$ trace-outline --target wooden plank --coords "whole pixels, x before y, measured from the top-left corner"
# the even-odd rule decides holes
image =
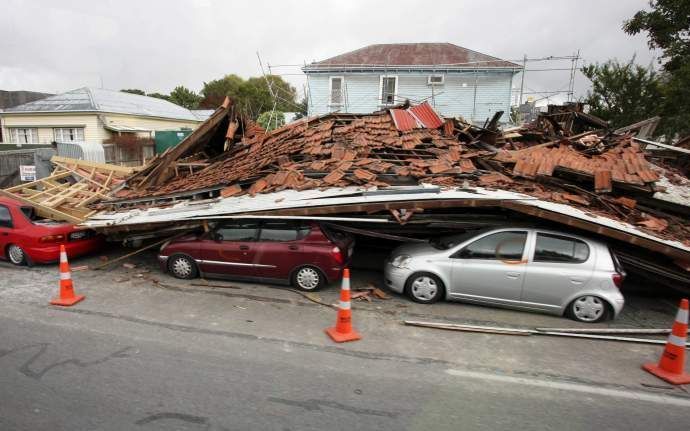
[[[33,187],[44,184],[46,180],[50,179],[51,180],[56,180],[65,178],[71,175],[69,172],[64,172],[56,175],[37,180],[32,182],[26,183],[16,186],[5,189],[5,191],[9,192],[13,192],[20,189],[29,187]]]
[[[99,171],[104,171],[105,175],[109,172],[114,172],[122,174],[124,176],[128,176],[136,172],[138,169],[133,167],[129,167],[82,160],[75,159],[58,156],[53,156],[50,162],[56,163],[60,163],[64,165],[75,165],[76,167],[85,169],[90,168],[95,168]]]
[[[77,224],[83,222],[82,218],[51,208],[42,206],[38,203],[4,190],[0,190],[0,195],[3,195],[33,207],[39,216],[49,218],[55,220],[68,222]]]

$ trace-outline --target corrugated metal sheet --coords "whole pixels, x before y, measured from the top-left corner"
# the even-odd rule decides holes
[[[142,116],[199,121],[198,117],[189,110],[165,100],[151,97],[132,94],[119,91],[97,88],[85,87],[7,109],[5,113],[57,112],[94,112],[117,113]]]
[[[400,109],[391,109],[389,111],[394,121],[396,128],[400,131],[408,131],[414,129],[418,127],[417,119],[413,116],[406,110]]]
[[[443,120],[434,110],[428,102],[423,102],[422,104],[411,107],[405,110],[401,109],[389,109],[395,123],[396,127],[399,131],[408,131],[417,128],[428,128],[435,129],[443,125]]]
[[[432,128],[434,129],[440,127],[444,122],[431,106],[428,102],[424,102],[418,105],[413,106],[408,109],[409,113],[416,118],[421,125],[426,128]]]

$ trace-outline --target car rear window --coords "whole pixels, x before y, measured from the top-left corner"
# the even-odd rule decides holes
[[[534,258],[535,262],[581,263],[587,261],[590,251],[586,243],[580,240],[568,237],[551,234],[538,233],[536,243]]]
[[[260,233],[260,241],[275,242],[280,242],[295,241],[301,237],[301,225],[295,222],[273,221],[264,221]]]
[[[255,241],[259,227],[259,223],[246,221],[232,221],[223,223],[217,230],[217,234],[221,235],[223,241]]]

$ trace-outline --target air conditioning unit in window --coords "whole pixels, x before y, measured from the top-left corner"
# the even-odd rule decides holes
[[[428,85],[443,85],[444,83],[444,75],[429,75],[428,78]]]

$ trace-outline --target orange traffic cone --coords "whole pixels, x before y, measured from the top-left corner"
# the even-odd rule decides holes
[[[352,328],[351,319],[350,283],[349,268],[344,268],[343,273],[340,298],[340,304],[335,327],[326,328],[325,332],[336,342],[343,342],[359,340],[362,337]]]
[[[49,303],[54,305],[69,306],[74,305],[86,297],[82,295],[75,295],[74,292],[70,269],[64,245],[60,245],[60,255],[59,270],[60,274],[59,293],[59,297],[52,299]]]
[[[649,363],[643,365],[643,369],[672,384],[678,385],[690,383],[690,374],[684,372],[685,355],[688,327],[688,299],[682,299],[680,304],[679,309],[664,351],[658,364]]]

